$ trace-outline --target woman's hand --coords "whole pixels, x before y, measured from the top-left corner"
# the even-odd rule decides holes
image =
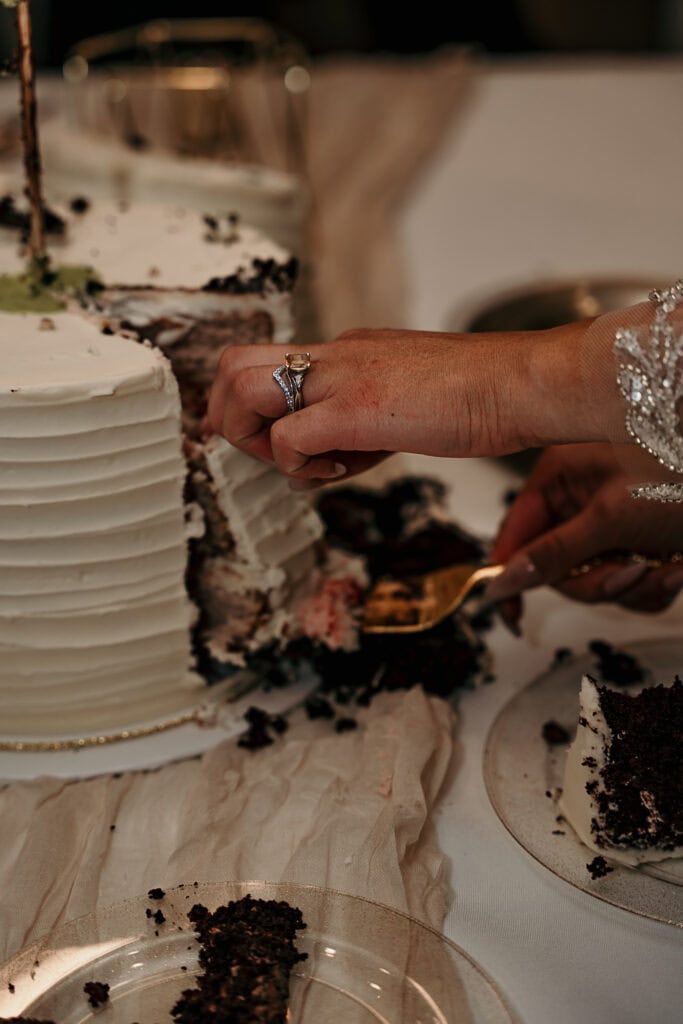
[[[587,410],[579,365],[579,347],[586,325],[576,324],[550,332],[462,335],[386,330],[348,331],[333,342],[311,347],[311,364],[303,388],[305,408],[285,417],[285,399],[271,372],[283,361],[284,351],[278,346],[231,347],[223,353],[210,397],[207,417],[209,428],[258,458],[273,461],[282,472],[304,487],[364,470],[390,452],[403,451],[442,456],[498,455],[554,440],[569,440],[577,422],[588,439],[601,436],[604,428]],[[557,379],[563,380],[562,400],[558,401]],[[593,402],[589,408],[602,408],[605,403]]]
[[[653,480],[653,470],[663,478],[670,478],[646,453],[627,445],[585,444],[549,448],[543,453],[529,479],[513,503],[501,527],[492,552],[492,560],[508,563],[505,572],[490,585],[487,596],[493,601],[505,600],[539,584],[550,584],[568,596],[584,602],[614,602],[637,611],[656,612],[668,607],[683,586],[683,505],[635,499],[629,493],[628,487]],[[648,557],[640,562],[627,562],[615,556],[617,552],[635,553]],[[595,567],[574,577],[570,570],[599,559]],[[661,560],[661,567],[653,567],[647,562]]]

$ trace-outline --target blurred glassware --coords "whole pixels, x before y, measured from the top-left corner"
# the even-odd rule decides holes
[[[671,278],[603,276],[535,282],[502,291],[459,307],[448,315],[444,330],[457,332],[524,331],[543,330],[624,308],[646,300],[650,291],[674,279],[675,273]]]
[[[207,157],[249,164],[260,164],[305,176],[304,137],[310,76],[304,49],[297,41],[263,21],[247,18],[162,20],[86,39],[76,45],[64,65],[67,112],[70,124],[97,135],[111,137],[136,149],[157,148],[180,155]]]
[[[76,45],[62,68],[65,81],[63,115],[43,125],[42,138],[47,185],[57,195],[106,196],[120,201],[177,203],[208,213],[234,212],[300,258],[300,280],[295,295],[300,342],[318,341],[317,316],[312,295],[308,239],[311,209],[305,146],[310,75],[305,52],[297,41],[261,20],[244,18],[162,20],[85,39]]]

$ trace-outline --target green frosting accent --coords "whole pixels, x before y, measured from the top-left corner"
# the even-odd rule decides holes
[[[93,282],[101,286],[101,281],[93,269],[87,266],[68,265],[56,268],[49,284],[37,283],[34,275],[29,273],[18,275],[0,275],[0,311],[12,313],[21,313],[25,312],[46,313],[56,312],[65,308],[64,299],[68,297],[80,298],[88,294]]]

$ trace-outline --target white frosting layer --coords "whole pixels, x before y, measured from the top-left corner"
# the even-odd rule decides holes
[[[53,118],[41,127],[41,141],[47,189],[70,197],[79,194],[115,201],[123,200],[138,203],[180,203],[199,211],[237,212],[245,220],[299,256],[303,252],[308,199],[304,185],[296,176],[264,167],[232,164],[206,159],[175,157],[167,153],[135,150],[121,143],[74,129],[62,118]]]
[[[576,736],[568,751],[564,777],[563,789],[559,804],[561,811],[584,844],[610,860],[633,866],[640,863],[664,860],[683,854],[683,847],[664,851],[654,846],[643,849],[627,848],[606,842],[605,831],[601,827],[598,834],[603,841],[601,846],[596,841],[596,833],[591,826],[594,821],[600,825],[602,819],[595,793],[604,790],[601,772],[608,760],[612,735],[601,707],[599,694],[596,683],[588,676],[584,676],[581,683],[579,721]],[[586,785],[597,782],[596,792],[590,793],[586,789]]]
[[[92,265],[108,286],[143,286],[147,284],[157,289],[199,289],[216,277],[225,277],[239,273],[248,279],[254,276],[253,261],[259,259],[285,264],[290,257],[286,251],[256,230],[239,222],[232,232],[225,217],[221,219],[215,241],[207,240],[211,233],[201,213],[179,205],[137,204],[122,207],[111,201],[97,200],[84,213],[70,215],[65,242],[54,241],[51,248],[57,262]]]
[[[225,647],[236,644],[251,650],[299,632],[294,611],[293,596],[308,580],[316,564],[315,548],[323,533],[322,522],[307,500],[289,489],[286,479],[268,464],[255,460],[221,438],[212,437],[205,447],[206,462],[215,489],[218,506],[226,519],[235,545],[234,554],[228,559],[212,559],[206,564],[204,593],[211,594],[210,616],[215,624],[212,649],[217,657],[227,657]],[[240,598],[262,593],[267,599],[267,614],[261,619],[258,614],[258,605],[245,600],[245,619],[241,622],[234,614]],[[223,608],[232,608],[234,621],[224,621]]]
[[[104,336],[83,318],[66,314],[52,315],[56,330],[40,331],[38,315],[0,314],[0,719],[0,735],[53,737],[83,731],[91,734],[174,713],[199,701],[204,684],[190,671],[189,631],[193,613],[184,588],[186,546],[182,496],[184,464],[180,448],[180,414],[177,387],[168,363],[159,351],[117,336]]]

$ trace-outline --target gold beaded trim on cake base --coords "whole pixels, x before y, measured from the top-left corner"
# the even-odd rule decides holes
[[[71,738],[62,740],[22,740],[12,741],[4,740],[0,741],[0,752],[41,752],[74,750],[102,746],[122,741],[144,737],[182,725],[191,723],[202,724],[202,720],[200,715],[196,710],[177,717],[147,726],[143,726],[122,730],[116,733]]]

